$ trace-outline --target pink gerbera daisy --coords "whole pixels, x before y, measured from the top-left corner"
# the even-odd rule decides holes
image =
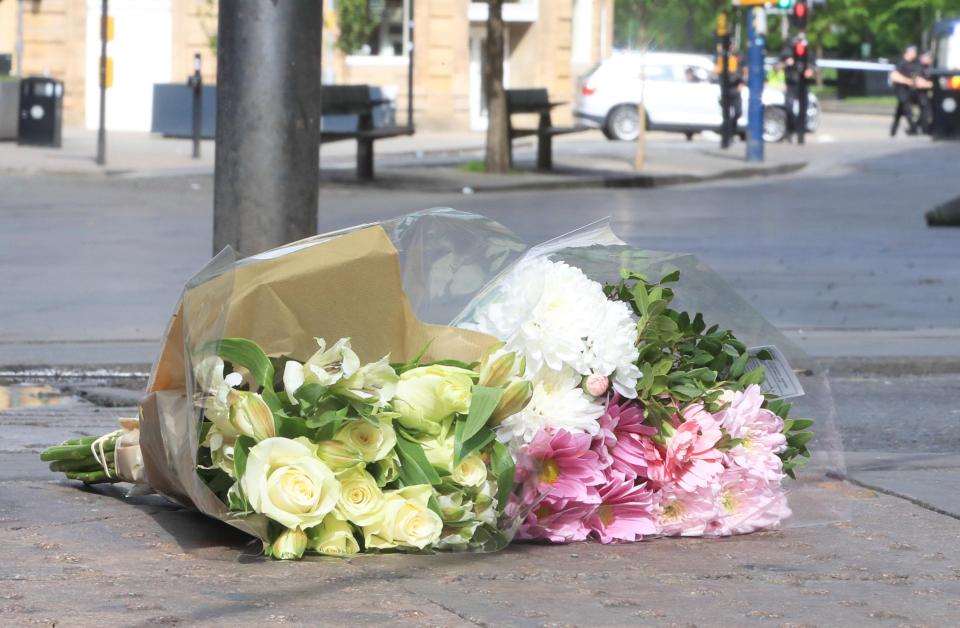
[[[642,406],[633,400],[621,400],[620,396],[615,396],[608,405],[605,413],[600,419],[601,430],[594,442],[594,447],[600,457],[601,466],[605,468],[611,466],[629,478],[635,478],[643,474],[648,464],[649,449],[652,444],[648,437],[657,433],[656,429],[644,424],[644,416]]]
[[[658,491],[658,523],[659,533],[668,536],[702,536],[718,513],[716,494],[713,488],[703,488],[690,492],[684,490],[677,485],[669,485]]]
[[[585,523],[599,538],[602,543],[609,543],[615,541],[635,541],[646,535],[652,535],[657,533],[654,494],[644,484],[637,485],[633,478],[629,478],[621,472],[612,469],[608,474],[608,482],[597,489],[602,502],[593,511]]]
[[[527,472],[528,482],[532,482],[537,493],[547,495],[554,499],[568,499],[585,503],[597,503],[599,499],[594,487],[605,480],[599,466],[598,454],[590,449],[592,438],[587,434],[574,434],[561,429],[555,432],[541,430],[526,449],[526,458],[524,462]]]
[[[711,486],[724,469],[722,462],[723,454],[715,448],[722,436],[720,425],[712,415],[704,409],[701,404],[692,404],[683,411],[683,420],[667,438],[663,454],[663,466],[650,469],[650,479],[660,483],[675,482],[682,490],[690,491]]]
[[[524,522],[520,527],[516,535],[518,540],[545,540],[558,543],[581,541],[586,539],[590,531],[584,524],[586,518],[595,506],[570,500],[546,497],[531,510]]]
[[[761,407],[764,400],[760,387],[753,384],[742,392],[726,391],[720,399],[730,405],[717,415],[723,427],[731,437],[742,442],[727,452],[726,461],[728,466],[735,466],[746,470],[757,477],[770,482],[779,482],[783,475],[782,462],[777,454],[785,450],[786,444],[782,419],[771,411]]]
[[[747,470],[736,468],[727,470],[721,477],[718,498],[718,515],[708,526],[705,534],[720,536],[749,533],[757,530],[776,529],[782,521],[791,515],[784,492],[778,482],[769,482],[750,474]]]

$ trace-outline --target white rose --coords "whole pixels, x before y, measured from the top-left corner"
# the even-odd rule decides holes
[[[339,517],[360,526],[369,525],[376,522],[384,505],[384,496],[373,477],[363,469],[353,469],[341,473],[338,478],[341,485],[341,494],[335,511]]]
[[[474,372],[465,369],[441,365],[431,365],[408,370],[400,376],[393,402],[393,409],[400,415],[398,421],[403,427],[432,435],[440,434],[442,421],[455,413],[466,414],[469,410],[471,398]]]
[[[299,527],[306,529],[321,523],[326,515],[332,511],[340,498],[341,488],[333,472],[315,454],[314,449],[303,442],[275,436],[262,441],[249,450],[245,470],[240,482],[243,491],[254,511],[260,513],[289,528]]]
[[[334,438],[355,448],[359,451],[366,462],[373,462],[383,459],[392,451],[396,444],[396,434],[390,419],[381,419],[378,427],[365,420],[358,419],[349,421],[338,431]]]
[[[366,547],[383,549],[404,545],[421,549],[434,544],[439,540],[443,526],[441,518],[427,506],[434,489],[429,485],[415,485],[387,493],[385,497],[385,504],[380,517],[373,525],[363,527]]]
[[[475,487],[483,484],[487,478],[487,468],[480,455],[472,454],[465,459],[453,469],[451,474],[454,481],[463,486]]]

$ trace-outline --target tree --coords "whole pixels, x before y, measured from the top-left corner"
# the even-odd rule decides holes
[[[337,40],[337,47],[346,54],[353,54],[366,43],[379,22],[379,17],[371,14],[368,4],[368,0],[337,0],[337,21],[340,34]]]
[[[485,91],[488,120],[485,161],[487,172],[506,173],[510,168],[510,143],[508,127],[508,115],[506,97],[503,81],[504,49],[504,23],[502,17],[503,0],[489,0],[489,12],[487,22],[487,32],[484,55],[485,62],[483,79],[486,87]]]

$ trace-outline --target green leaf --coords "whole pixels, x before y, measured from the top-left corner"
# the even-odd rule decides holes
[[[502,513],[513,491],[515,479],[515,462],[506,447],[498,441],[494,440],[491,453],[491,468],[496,478],[498,487],[497,494],[497,509],[499,513]]]
[[[790,431],[794,431],[799,432],[807,429],[814,425],[814,421],[806,419],[794,419],[791,426]]]
[[[484,427],[498,405],[503,394],[503,388],[473,386],[469,412],[464,425],[462,437],[463,441],[467,441]]]
[[[633,289],[632,293],[634,301],[638,309],[642,315],[646,316],[649,308],[649,296],[645,285],[641,284],[637,284]]]
[[[298,401],[309,408],[316,405],[319,401],[328,391],[328,387],[314,383],[302,385],[295,394]]]
[[[234,447],[234,467],[236,476],[238,480],[242,478],[244,474],[249,450],[256,444],[252,438],[245,436],[239,436],[236,440]]]
[[[404,485],[432,484],[436,485],[441,483],[440,477],[428,460],[420,444],[407,436],[403,430],[397,430],[397,450],[401,463],[400,475]]]
[[[247,369],[253,377],[260,388],[272,388],[273,377],[274,373],[272,363],[260,347],[255,343],[249,340],[241,338],[223,338],[219,343],[218,352],[219,356],[235,365],[241,366]]]
[[[432,493],[428,500],[428,508],[434,512],[439,517],[443,520],[443,513],[436,495],[435,493]]]
[[[315,429],[321,428],[332,422],[345,418],[348,409],[346,407],[337,411],[328,410],[318,416],[310,418],[305,421],[306,426]]]
[[[455,428],[454,451],[454,466],[458,465],[466,458],[476,451],[480,450],[491,442],[495,437],[494,431],[484,427],[472,437],[466,440],[463,439],[463,433],[466,422],[462,420],[456,422]]]
[[[310,429],[306,421],[300,417],[296,416],[291,416],[281,412],[275,412],[274,419],[278,436],[289,438],[305,437],[313,439],[314,435],[314,431]]]
[[[742,375],[750,357],[748,353],[742,353],[735,359],[730,368],[730,376],[733,378],[738,378]]]
[[[677,282],[680,277],[680,270],[676,270],[661,278],[658,283],[663,284]]]
[[[445,360],[439,360],[431,363],[428,365],[437,365],[453,367],[460,368],[467,370],[474,370],[478,363],[467,363],[462,361],[451,359],[447,359]]]
[[[801,448],[813,439],[815,433],[811,432],[794,432],[787,439],[788,444],[794,447]]]
[[[700,389],[690,384],[680,384],[682,385],[674,386],[671,390],[676,394],[691,399],[699,397],[701,393]]]

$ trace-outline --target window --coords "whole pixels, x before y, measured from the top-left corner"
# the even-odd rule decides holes
[[[671,66],[665,65],[651,65],[647,64],[642,68],[640,78],[645,78],[652,81],[670,81],[674,80],[673,72]]]
[[[366,13],[354,18],[356,29],[369,33],[350,54],[355,55],[377,57],[406,57],[409,43],[409,32],[405,25],[409,22],[410,11],[412,0],[370,0],[366,4]]]

